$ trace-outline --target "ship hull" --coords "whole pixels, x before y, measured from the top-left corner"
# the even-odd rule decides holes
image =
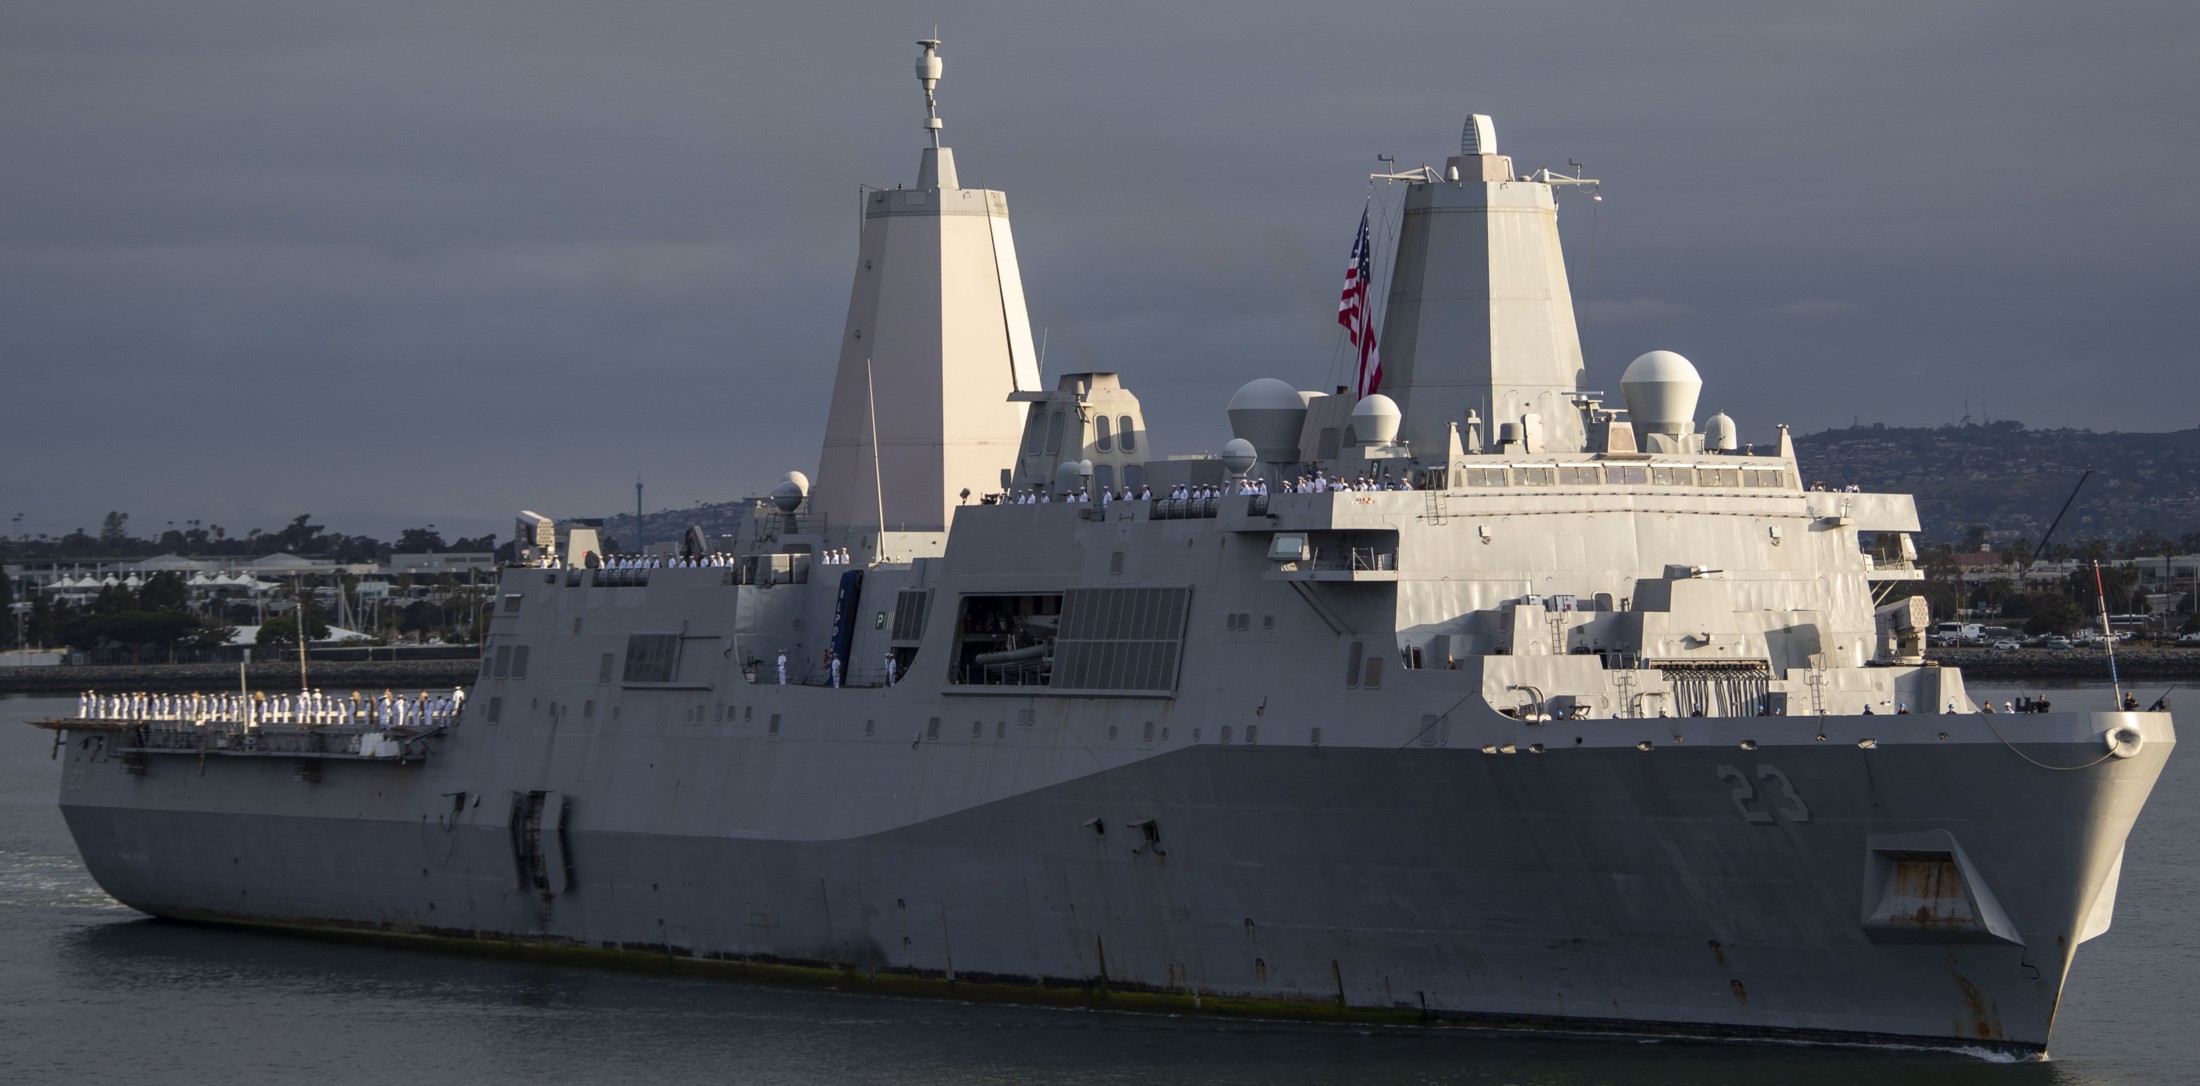
[[[2063,773],[2039,768],[2099,761],[2100,743],[1970,741],[1742,743],[1763,721],[1690,721],[1694,735],[1647,750],[1550,734],[1545,753],[1477,747],[1191,746],[883,831],[833,839],[776,839],[733,828],[592,829],[583,785],[530,845],[507,822],[451,810],[432,767],[327,764],[315,780],[281,759],[159,760],[133,775],[91,741],[70,742],[62,807],[94,878],[119,900],[151,915],[454,942],[486,949],[715,967],[752,976],[902,991],[1221,1012],[1981,1047],[2024,1052],[2044,1050],[2070,956],[2112,900],[2123,840],[2172,745],[2167,716],[2143,716],[2150,739],[2138,754]],[[1921,926],[1872,919],[1893,863],[1945,842],[1964,873],[1956,915]],[[2051,732],[2091,736],[2136,714],[2065,714],[2027,722]],[[1868,717],[1819,724],[1822,733],[1888,725]]]

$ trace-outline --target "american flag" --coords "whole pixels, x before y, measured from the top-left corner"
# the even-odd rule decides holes
[[[1349,261],[1338,313],[1338,323],[1344,327],[1358,354],[1356,397],[1363,398],[1376,392],[1381,384],[1381,370],[1372,310],[1368,298],[1368,286],[1371,276],[1368,211],[1364,209]]]

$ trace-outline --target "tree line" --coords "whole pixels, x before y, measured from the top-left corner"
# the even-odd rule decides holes
[[[96,534],[80,527],[58,538],[43,534],[0,539],[0,558],[10,561],[149,558],[166,553],[198,558],[254,558],[281,553],[340,562],[385,562],[393,553],[496,552],[508,558],[509,544],[500,550],[495,534],[446,540],[433,526],[404,529],[394,541],[330,531],[312,521],[312,514],[301,514],[273,532],[255,528],[239,536],[219,525],[189,519],[151,536],[131,534],[128,513],[113,510],[104,517]]]
[[[2142,585],[2141,571],[2134,565],[2116,564],[2124,560],[2200,554],[2200,533],[2189,533],[2176,539],[2147,532],[2118,544],[2101,537],[2070,543],[2050,543],[2042,554],[2034,554],[2034,543],[2020,538],[1994,551],[2002,563],[2018,570],[2020,577],[1966,583],[1954,555],[1987,551],[1988,530],[1980,524],[1967,527],[1961,544],[1943,544],[1926,549],[1917,559],[1927,579],[1904,586],[1890,598],[1923,595],[1937,622],[1962,612],[1999,617],[2003,624],[2019,627],[2028,635],[2066,634],[2097,625],[2102,604],[2115,614],[2150,614],[2153,591]],[[2200,629],[2196,593],[2173,590],[2170,625],[2184,633]],[[2046,587],[2036,587],[2026,574],[2038,561],[2074,561],[2079,566]],[[1883,560],[1894,557],[1882,536],[1876,555]]]

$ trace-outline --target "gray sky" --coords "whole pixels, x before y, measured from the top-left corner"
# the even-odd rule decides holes
[[[1035,332],[1048,334],[1047,372],[1116,369],[1145,402],[1160,452],[1217,448],[1229,393],[1255,375],[1317,388],[1336,379],[1335,294],[1376,153],[1441,163],[1468,111],[1488,112],[1521,171],[1580,158],[1606,184],[1601,205],[1568,199],[1561,214],[1593,387],[1616,391],[1618,370],[1644,349],[1679,349],[1705,374],[1704,411],[1728,410],[1751,440],[1785,421],[1805,432],[1851,420],[1930,425],[1984,412],[2037,425],[2161,431],[2192,427],[2196,129],[2200,14],[2189,4],[1351,4],[1184,5],[858,4],[291,3],[11,2],[0,9],[0,373],[0,523],[57,536],[121,508],[141,533],[196,516],[240,532],[309,512],[333,528],[390,537],[407,525],[506,534],[516,508],[583,516],[631,507],[634,474],[647,478],[652,509],[756,493],[789,469],[813,471],[855,251],[857,185],[912,182],[922,138],[913,41],[940,24],[943,114],[964,182],[1008,191]]]

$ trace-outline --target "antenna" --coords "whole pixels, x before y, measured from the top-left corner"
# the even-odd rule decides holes
[[[1467,156],[1498,154],[1493,120],[1489,115],[1472,114],[1467,117],[1462,129],[1461,154]]]
[[[939,117],[935,93],[936,85],[942,74],[943,64],[936,51],[941,42],[936,36],[938,30],[935,26],[934,37],[920,40],[918,44],[925,50],[915,64],[916,75],[924,91],[928,115],[924,126],[931,136],[932,145],[936,150],[940,145],[940,132],[944,124]]]
[[[643,482],[641,477],[638,473],[635,486],[636,494],[636,553],[640,554],[646,550],[643,532]]]
[[[880,561],[885,561],[884,546],[885,519],[883,513],[883,491],[880,450],[878,442],[876,419],[875,390],[872,358],[865,359],[867,407],[874,475],[874,492],[879,523],[876,548],[873,557]]]

